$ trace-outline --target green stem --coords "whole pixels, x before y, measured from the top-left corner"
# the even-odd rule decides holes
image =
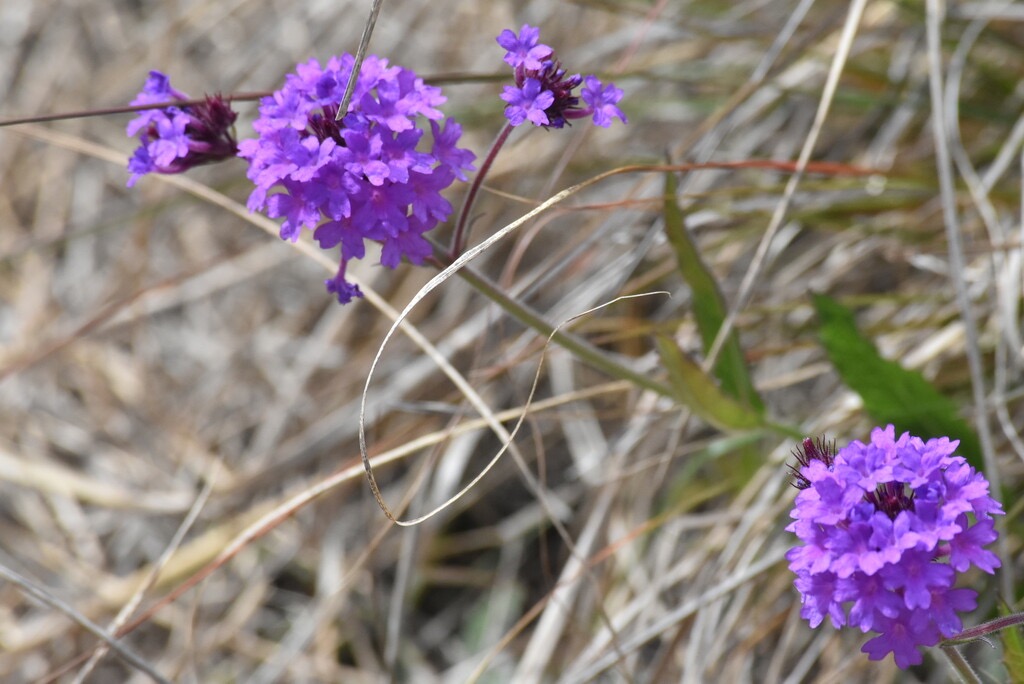
[[[505,294],[500,287],[485,277],[466,267],[457,272],[460,277],[522,324],[543,335],[573,354],[580,360],[616,379],[627,380],[642,388],[680,403],[679,397],[670,386],[621,363],[591,344],[570,333],[558,330],[540,314],[528,306]],[[806,435],[798,428],[765,419],[763,427],[784,437],[799,439]]]
[[[944,641],[940,647],[964,684],[982,684],[981,679],[954,645]]]
[[[547,337],[573,354],[579,359],[617,379],[627,380],[642,388],[680,403],[679,397],[669,385],[636,371],[617,361],[601,350],[572,334],[558,330],[539,313],[504,293],[501,288],[485,277],[466,267],[457,272],[460,277],[522,324]],[[781,423],[765,420],[764,427],[773,432],[788,438],[799,439],[805,436],[798,428]]]
[[[482,294],[493,301],[518,321],[545,336],[550,336],[553,341],[572,353],[581,360],[615,378],[629,380],[638,386],[674,400],[678,398],[669,386],[634,370],[620,363],[589,343],[569,333],[558,330],[539,314],[527,306],[506,295],[497,285],[467,267],[457,271],[459,275]]]

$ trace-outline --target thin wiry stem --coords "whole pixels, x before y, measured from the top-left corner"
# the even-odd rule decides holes
[[[1009,615],[1005,615],[982,624],[962,630],[960,633],[946,640],[945,643],[950,644],[959,644],[968,643],[978,640],[983,640],[989,635],[1001,630],[1018,626],[1024,624],[1024,613],[1019,612]]]
[[[171,107],[184,107],[198,105],[205,103],[206,97],[186,100],[173,100],[159,103],[84,110],[6,119],[0,120],[0,128],[17,125],[104,116]],[[245,92],[221,97],[227,101],[251,101],[258,100],[270,94],[268,90],[263,92]]]
[[[147,675],[154,681],[164,684],[170,684],[170,680],[163,677],[148,663],[119,641],[117,636],[110,633],[101,626],[95,623],[71,606],[13,570],[0,563],[0,577],[16,585],[25,593],[46,605],[59,611],[89,632],[104,642],[126,662]]]
[[[513,129],[512,124],[507,122],[492,144],[479,170],[474,178],[460,212],[452,238],[448,256],[452,260],[460,256],[468,238],[468,229],[469,217],[484,179],[487,175],[498,153],[504,145]]]
[[[960,679],[965,684],[981,684],[981,680],[967,661],[959,651],[952,644],[942,644],[940,647]]]
[[[206,479],[204,486],[169,543],[159,558],[151,567],[147,576],[127,603],[123,607],[110,625],[111,632],[116,634],[117,630],[128,620],[140,604],[145,592],[154,585],[159,574],[182,544],[186,535],[192,528],[213,491],[213,484],[220,467],[215,463],[214,469]],[[108,648],[105,642],[97,648],[90,659],[77,674],[72,684],[84,684],[88,676],[107,652]]]
[[[358,46],[352,69],[347,82],[345,90],[334,120],[340,121],[346,113],[351,100],[361,67],[366,55],[370,38],[373,32],[382,4],[384,0],[373,0],[373,5]]]

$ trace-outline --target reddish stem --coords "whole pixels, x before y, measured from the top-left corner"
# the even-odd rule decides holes
[[[451,242],[448,256],[453,262],[462,252],[468,239],[468,228],[469,216],[483,181],[499,151],[507,140],[513,128],[511,123],[507,123],[497,136],[473,181],[461,210]]]
[[[1009,615],[997,618],[977,626],[965,629],[958,634],[944,641],[944,643],[955,644],[964,643],[983,638],[995,632],[1015,625],[1024,624],[1024,613],[1016,613]]]
[[[118,114],[170,107],[182,107],[202,104],[206,101],[206,97],[187,100],[174,100],[160,103],[78,111],[0,120],[0,127],[31,123],[35,123]],[[269,92],[249,92],[227,96],[223,98],[229,101],[250,101],[257,100],[270,94]]]

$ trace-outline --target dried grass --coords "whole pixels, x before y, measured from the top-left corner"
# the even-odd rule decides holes
[[[358,447],[359,398],[371,361],[394,315],[435,273],[358,264],[355,275],[380,297],[340,308],[323,292],[324,261],[267,235],[275,227],[245,212],[246,182],[240,161],[126,188],[124,115],[0,129],[0,560],[9,581],[0,587],[0,680],[150,681],[115,652],[81,665],[104,641],[83,619],[112,634],[142,614],[148,618],[117,643],[170,681],[418,682],[658,682],[937,681],[943,664],[932,660],[909,674],[865,659],[859,633],[807,628],[783,558],[790,490],[781,464],[792,443],[774,433],[724,435],[663,398],[595,371],[554,345],[544,360],[537,395],[509,456],[453,506],[415,527],[397,528],[382,515],[365,483]],[[1020,165],[1024,16],[1010,3],[956,3],[940,29],[947,135],[932,135],[925,8],[919,3],[868,3],[860,21],[835,4],[584,1],[496,3],[386,1],[370,50],[425,74],[492,76],[503,70],[493,38],[503,27],[534,23],[571,69],[609,74],[626,90],[630,126],[515,135],[488,179],[473,237],[478,242],[569,185],[626,164],[811,158],[877,169],[870,178],[746,169],[683,173],[678,194],[689,224],[729,303],[740,302],[735,322],[772,418],[808,433],[861,438],[871,425],[816,343],[808,292],[825,291],[860,309],[860,324],[887,356],[919,370],[991,428],[991,447],[1005,491],[1014,492],[1022,475]],[[355,48],[368,2],[63,3],[43,1],[0,5],[0,117],[114,106],[131,100],[149,68],[160,68],[189,93],[270,90],[298,60]],[[529,222],[473,264],[509,295],[557,323],[623,294],[669,290],[673,296],[624,300],[572,324],[573,331],[651,378],[662,377],[651,334],[672,334],[686,350],[700,350],[687,292],[662,234],[662,175],[634,173],[608,178]],[[385,349],[367,398],[367,435],[383,498],[406,519],[429,511],[468,483],[502,445],[410,335],[398,333]],[[407,322],[464,376],[507,428],[521,415],[545,340],[455,277],[413,309]],[[446,84],[447,112],[463,121],[468,145],[481,155],[502,122],[495,80],[478,78]],[[1020,550],[1013,519],[1002,552],[1011,569]],[[951,258],[944,225],[962,237],[962,259]],[[821,96],[832,64],[836,64],[835,98]],[[970,653],[992,674],[998,653]],[[845,28],[851,37],[849,58],[835,61]],[[242,106],[240,133],[248,136],[252,104]],[[819,110],[820,137],[807,137]],[[956,173],[941,186],[935,168]],[[30,586],[60,601],[39,602]]]

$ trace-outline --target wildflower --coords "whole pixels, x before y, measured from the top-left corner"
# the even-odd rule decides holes
[[[955,452],[959,442],[944,437],[925,441],[906,433],[896,439],[893,425],[872,430],[870,444],[854,441],[837,452],[821,442],[804,441],[802,450],[797,450],[796,485],[799,490],[791,516],[795,520],[785,529],[795,533],[802,543],[786,553],[803,601],[801,615],[815,628],[828,616],[835,627],[847,624],[878,633],[861,648],[874,661],[892,653],[896,664],[903,669],[922,661],[920,646],[931,646],[962,631],[959,613],[976,608],[976,591],[954,587],[956,576],[973,565],[990,574],[1001,565],[997,556],[983,547],[997,539],[991,516],[1002,514],[1001,505],[990,496],[988,481]]]
[[[528,120],[535,125],[550,128],[562,128],[571,120],[592,116],[596,126],[609,127],[613,116],[627,124],[627,118],[617,105],[624,93],[612,84],[605,86],[593,74],[583,78],[578,74],[567,76],[551,47],[539,43],[539,29],[524,24],[518,35],[506,28],[497,38],[499,45],[506,49],[505,62],[514,68],[515,86],[506,86],[501,96],[508,104],[504,113],[512,126],[517,126]],[[581,95],[586,107],[581,106],[580,99],[572,91],[585,82]]]
[[[518,36],[509,29],[505,29],[497,38],[497,43],[507,51],[504,61],[514,68],[522,66],[527,69],[540,70],[543,64],[541,60],[543,60],[551,55],[553,51],[549,46],[538,43],[539,37],[539,29],[524,24]]]
[[[232,128],[237,115],[220,95],[214,95],[197,104],[167,107],[144,110],[128,124],[126,131],[129,136],[138,135],[140,144],[129,161],[127,169],[133,173],[126,184],[131,188],[142,175],[153,172],[169,174],[182,172],[196,166],[235,157],[238,151]],[[132,100],[131,105],[145,105],[188,100],[188,96],[172,87],[167,76],[156,70],[150,72],[142,91]]]
[[[506,115],[513,126],[517,126],[527,119],[537,126],[547,126],[550,122],[545,110],[553,104],[554,96],[549,90],[542,90],[541,82],[533,78],[527,78],[522,89],[506,86],[501,97],[510,104],[506,109]]]
[[[793,486],[800,490],[810,487],[811,483],[802,473],[801,468],[809,466],[814,462],[818,462],[828,468],[833,466],[836,450],[834,441],[826,442],[822,437],[815,440],[806,437],[799,448],[793,450],[792,454],[797,461],[797,465],[786,465],[794,477]]]
[[[432,252],[423,234],[448,218],[453,208],[440,193],[456,179],[467,180],[464,171],[472,170],[473,152],[456,147],[462,129],[451,118],[438,125],[443,116],[436,107],[446,101],[439,88],[426,85],[413,72],[373,56],[365,57],[348,112],[339,123],[334,119],[355,59],[348,54],[330,59],[323,67],[316,59],[297,66],[295,73],[287,75],[284,87],[261,101],[260,116],[253,124],[259,138],[241,141],[239,155],[249,160],[248,176],[256,186],[247,203],[251,211],[265,210],[271,218],[283,218],[281,238],[295,241],[306,227],[323,250],[340,246],[341,255],[338,273],[325,284],[342,304],[362,295],[357,286],[344,279],[348,262],[365,255],[365,239],[382,243],[381,264],[394,269],[403,258],[420,265]],[[422,143],[429,121],[430,145]]]
[[[593,111],[594,124],[601,127],[610,127],[612,117],[617,117],[626,124],[626,117],[616,105],[621,99],[623,95],[623,91],[612,84],[605,86],[593,74],[584,78],[585,85],[581,92],[581,96]]]

